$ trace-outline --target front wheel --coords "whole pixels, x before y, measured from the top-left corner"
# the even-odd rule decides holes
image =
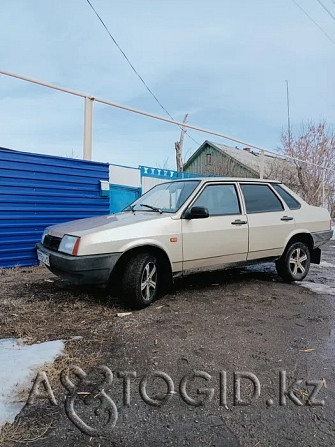
[[[128,301],[131,306],[139,309],[147,307],[153,302],[157,295],[160,282],[160,271],[158,261],[156,257],[149,253],[139,253],[132,258],[126,264],[122,280],[122,294]]]
[[[280,259],[276,261],[276,268],[278,273],[284,280],[289,282],[296,281],[302,281],[308,273],[310,266],[310,252],[308,246],[301,242],[295,242],[286,249],[284,253]]]

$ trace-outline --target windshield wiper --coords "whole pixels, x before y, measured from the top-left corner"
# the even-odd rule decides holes
[[[140,206],[146,207],[158,212],[161,214],[162,214],[162,210],[160,208],[156,207],[146,204],[140,204]]]
[[[135,205],[129,205],[121,211],[124,211],[122,212],[126,211],[130,211],[134,213],[135,215],[135,211],[134,209]]]

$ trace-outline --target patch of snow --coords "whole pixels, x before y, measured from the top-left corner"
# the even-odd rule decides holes
[[[324,284],[311,282],[307,281],[304,281],[300,282],[295,282],[295,283],[316,293],[322,295],[334,295],[335,297],[335,287],[328,286]]]
[[[44,364],[53,362],[58,356],[62,354],[64,347],[64,342],[59,340],[30,345],[25,345],[24,340],[16,339],[0,339],[0,431],[2,426],[7,422],[12,423],[16,416],[21,410],[26,402],[18,402],[18,392],[25,387],[31,386],[31,380],[34,376],[37,368]]]
[[[335,268],[335,264],[330,263],[326,261],[321,261],[320,264],[316,264],[312,266],[320,267],[331,268]]]

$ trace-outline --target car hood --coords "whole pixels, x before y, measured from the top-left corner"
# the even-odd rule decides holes
[[[62,237],[66,234],[81,237],[88,234],[94,233],[101,230],[111,229],[134,224],[145,221],[155,220],[165,218],[172,215],[168,213],[161,213],[148,211],[142,212],[137,211],[134,213],[130,212],[126,212],[83,219],[67,222],[51,226],[47,228],[48,234],[58,237]]]

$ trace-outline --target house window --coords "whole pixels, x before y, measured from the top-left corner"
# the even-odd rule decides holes
[[[208,153],[210,154],[206,154],[206,164],[208,165],[212,165],[212,154]]]

